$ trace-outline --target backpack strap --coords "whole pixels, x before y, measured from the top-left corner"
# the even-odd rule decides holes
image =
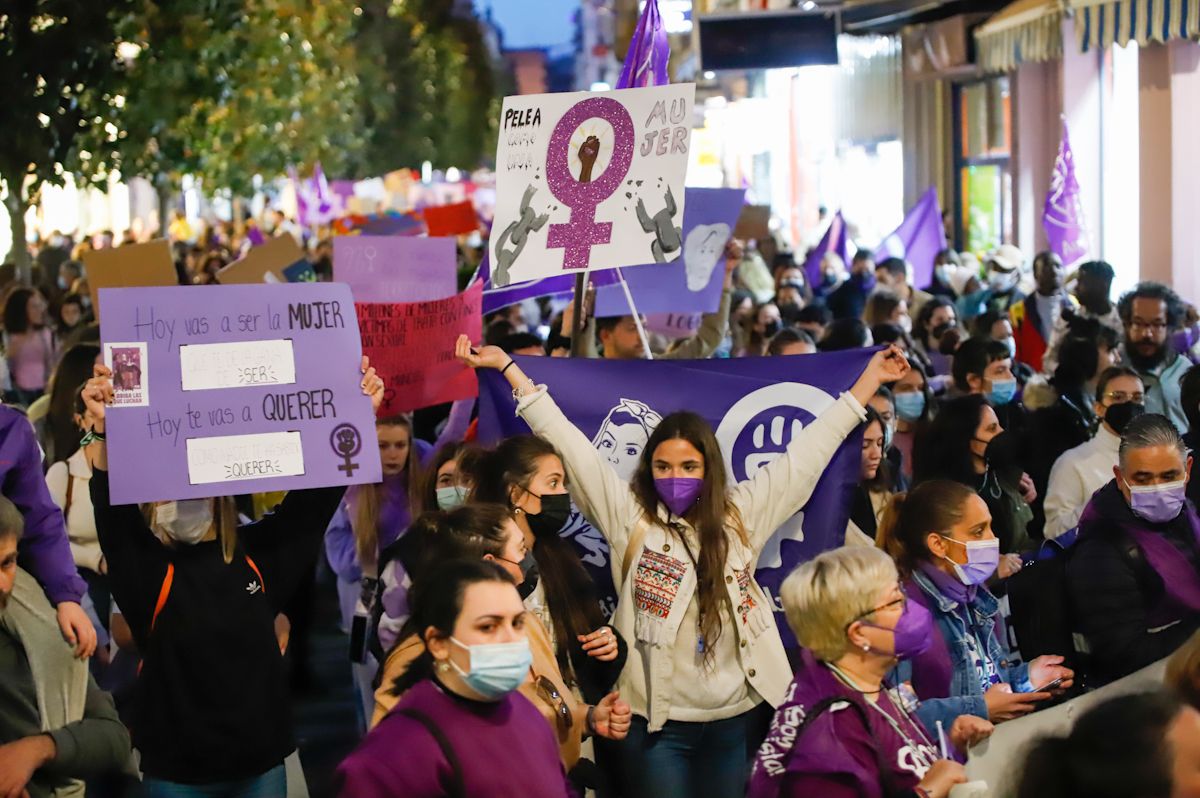
[[[416,709],[408,708],[395,710],[398,714],[416,721],[426,729],[435,740],[449,764],[452,771],[452,782],[447,798],[463,798],[467,796],[461,763],[451,743],[437,724],[426,714]]]
[[[636,553],[641,549],[650,525],[645,513],[640,514],[628,541],[624,554],[622,565],[621,576],[622,585],[626,581]]]

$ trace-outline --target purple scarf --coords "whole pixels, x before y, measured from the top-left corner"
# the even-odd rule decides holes
[[[1114,523],[1135,542],[1148,564],[1162,579],[1165,595],[1159,607],[1151,609],[1151,621],[1156,624],[1176,619],[1179,613],[1200,613],[1200,575],[1195,566],[1164,534],[1167,529],[1176,524],[1186,523],[1191,542],[1200,550],[1200,519],[1190,501],[1185,503],[1182,517],[1165,524],[1151,524],[1133,514],[1113,480],[1099,491],[1085,509],[1080,521],[1080,532],[1098,523]]]
[[[927,577],[944,596],[965,607],[974,601],[977,591],[977,585],[968,586],[964,584],[956,577],[946,573],[930,562],[923,561],[917,566],[923,575]]]

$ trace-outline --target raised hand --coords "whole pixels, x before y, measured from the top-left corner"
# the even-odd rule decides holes
[[[378,411],[383,401],[385,393],[385,383],[378,375],[375,369],[370,366],[369,359],[365,354],[362,358],[360,368],[363,375],[361,386],[364,394],[370,397],[372,405],[374,411]]]
[[[502,369],[510,360],[509,356],[501,349],[495,346],[483,346],[474,351],[468,336],[460,334],[455,347],[455,355],[459,361],[474,369],[485,368]]]

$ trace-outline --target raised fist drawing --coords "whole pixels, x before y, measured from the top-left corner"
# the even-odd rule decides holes
[[[752,430],[751,437],[752,449],[744,455],[743,464],[745,479],[752,479],[759,469],[769,464],[783,454],[791,440],[804,428],[802,422],[797,418],[788,419],[786,415],[779,414],[758,421]]]
[[[592,179],[592,171],[600,150],[600,140],[595,136],[588,136],[580,147],[578,154],[581,164],[581,170],[579,178],[579,183],[589,183]]]

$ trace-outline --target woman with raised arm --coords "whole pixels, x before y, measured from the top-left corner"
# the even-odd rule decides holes
[[[827,465],[846,437],[866,419],[865,406],[881,384],[902,378],[909,366],[897,347],[877,352],[850,391],[794,437],[783,454],[744,483],[730,486],[717,440],[709,424],[695,413],[677,412],[663,418],[646,445],[631,483],[622,480],[583,434],[571,424],[544,387],[537,387],[501,349],[488,346],[475,353],[465,335],[457,341],[456,355],[470,367],[499,369],[513,386],[518,411],[535,434],[553,444],[562,457],[576,504],[606,537],[612,550],[619,601],[613,625],[630,643],[628,661],[617,686],[634,710],[634,723],[623,749],[626,795],[659,798],[690,796],[721,798],[744,794],[751,759],[765,734],[772,708],[782,703],[791,673],[767,597],[754,579],[757,557],[776,529],[807,502]]]
[[[107,562],[111,590],[129,626],[143,661],[128,717],[134,743],[140,754],[143,798],[208,795],[235,798],[286,794],[285,757],[295,750],[285,664],[275,630],[275,619],[315,565],[325,529],[343,497],[344,487],[291,490],[275,510],[256,522],[239,525],[231,496],[113,506],[110,499],[105,427],[107,406],[113,402],[112,371],[98,364],[83,390],[86,451],[92,471],[90,490],[100,544]],[[361,387],[377,411],[383,396],[383,382],[363,357]]]

